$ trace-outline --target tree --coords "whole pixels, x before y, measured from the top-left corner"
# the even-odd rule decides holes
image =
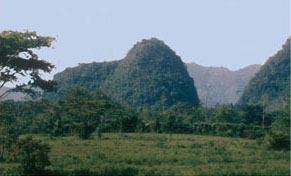
[[[14,159],[20,161],[22,169],[23,169],[26,174],[29,174],[38,172],[43,171],[43,170],[46,166],[50,165],[50,160],[49,162],[48,154],[50,151],[50,146],[47,144],[41,142],[43,141],[33,139],[30,135],[27,138],[21,139],[18,140],[13,149],[13,155],[12,155]]]
[[[79,137],[85,139],[89,138],[91,134],[95,131],[96,127],[101,124],[101,118],[104,114],[105,110],[111,107],[111,105],[109,101],[96,99],[96,98],[93,93],[86,89],[87,88],[76,87],[67,93],[62,101],[63,101],[62,105],[67,115],[70,119],[72,119],[73,124],[72,128],[78,133]]]
[[[233,107],[225,105],[220,105],[217,107],[217,111],[214,118],[215,118],[216,121],[225,122],[230,122],[230,123],[234,121],[234,119],[233,119],[236,115],[234,111],[233,112]]]
[[[242,108],[242,118],[245,124],[253,124],[258,125],[262,124],[263,107],[259,105],[243,105]]]
[[[55,38],[51,37],[39,36],[34,32],[30,32],[4,31],[0,33],[0,90],[6,83],[12,83],[16,84],[16,87],[5,92],[0,94],[0,98],[4,97],[13,91],[19,91],[27,93],[31,95],[37,95],[37,92],[31,88],[37,87],[49,91],[54,90],[55,85],[53,81],[48,81],[41,78],[41,73],[50,73],[55,67],[54,65],[44,60],[39,60],[38,55],[34,53],[34,49],[39,49],[43,47],[50,47]],[[29,78],[27,82],[23,83],[18,83],[21,77]]]

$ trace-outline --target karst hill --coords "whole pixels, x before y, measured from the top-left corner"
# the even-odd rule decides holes
[[[168,46],[162,41],[155,38],[152,38],[147,40],[145,39],[135,44],[128,52],[124,59],[117,61],[98,63],[80,64],[79,66],[72,68],[68,68],[64,71],[55,75],[54,79],[58,84],[58,94],[59,96],[63,95],[66,91],[75,86],[80,86],[87,87],[89,90],[100,89],[116,101],[139,108],[161,109],[161,108],[171,106],[178,102],[182,102],[192,104],[198,103],[199,100],[193,79],[189,75],[185,65],[179,56]]]

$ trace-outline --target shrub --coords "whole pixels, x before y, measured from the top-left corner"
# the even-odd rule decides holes
[[[271,126],[270,132],[268,134],[265,139],[265,144],[266,142],[267,147],[275,149],[281,149],[290,150],[290,125],[289,116],[288,114],[284,114],[280,116],[279,116]]]
[[[46,166],[50,165],[50,162],[48,158],[48,154],[50,151],[50,146],[47,144],[42,143],[42,141],[34,139],[30,136],[23,139],[19,139],[14,146],[14,150],[12,155],[14,159],[20,161],[21,165],[22,168],[25,173],[32,173],[36,172],[43,171]]]

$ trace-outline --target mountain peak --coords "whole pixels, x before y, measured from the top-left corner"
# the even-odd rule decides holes
[[[176,54],[169,46],[164,43],[165,42],[156,38],[151,38],[149,39],[144,39],[136,43],[128,52],[125,58],[126,59],[146,59],[165,58],[173,58]]]
[[[135,44],[138,45],[142,45],[140,44],[145,45],[167,45],[164,43],[165,42],[157,38],[153,37],[149,39],[143,39]]]

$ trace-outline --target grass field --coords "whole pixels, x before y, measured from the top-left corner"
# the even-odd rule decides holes
[[[60,137],[56,138],[42,137],[37,137],[50,144],[52,149],[50,156],[51,166],[47,167],[48,172],[53,173],[77,175],[84,174],[107,175],[233,175],[290,175],[290,151],[278,151],[266,149],[263,145],[259,145],[255,140],[251,140],[236,138],[230,138],[190,135],[182,135],[176,134],[172,135],[166,134],[103,134],[101,141],[95,136],[89,140],[81,140],[76,137]],[[9,167],[16,164],[1,165],[1,167]]]

